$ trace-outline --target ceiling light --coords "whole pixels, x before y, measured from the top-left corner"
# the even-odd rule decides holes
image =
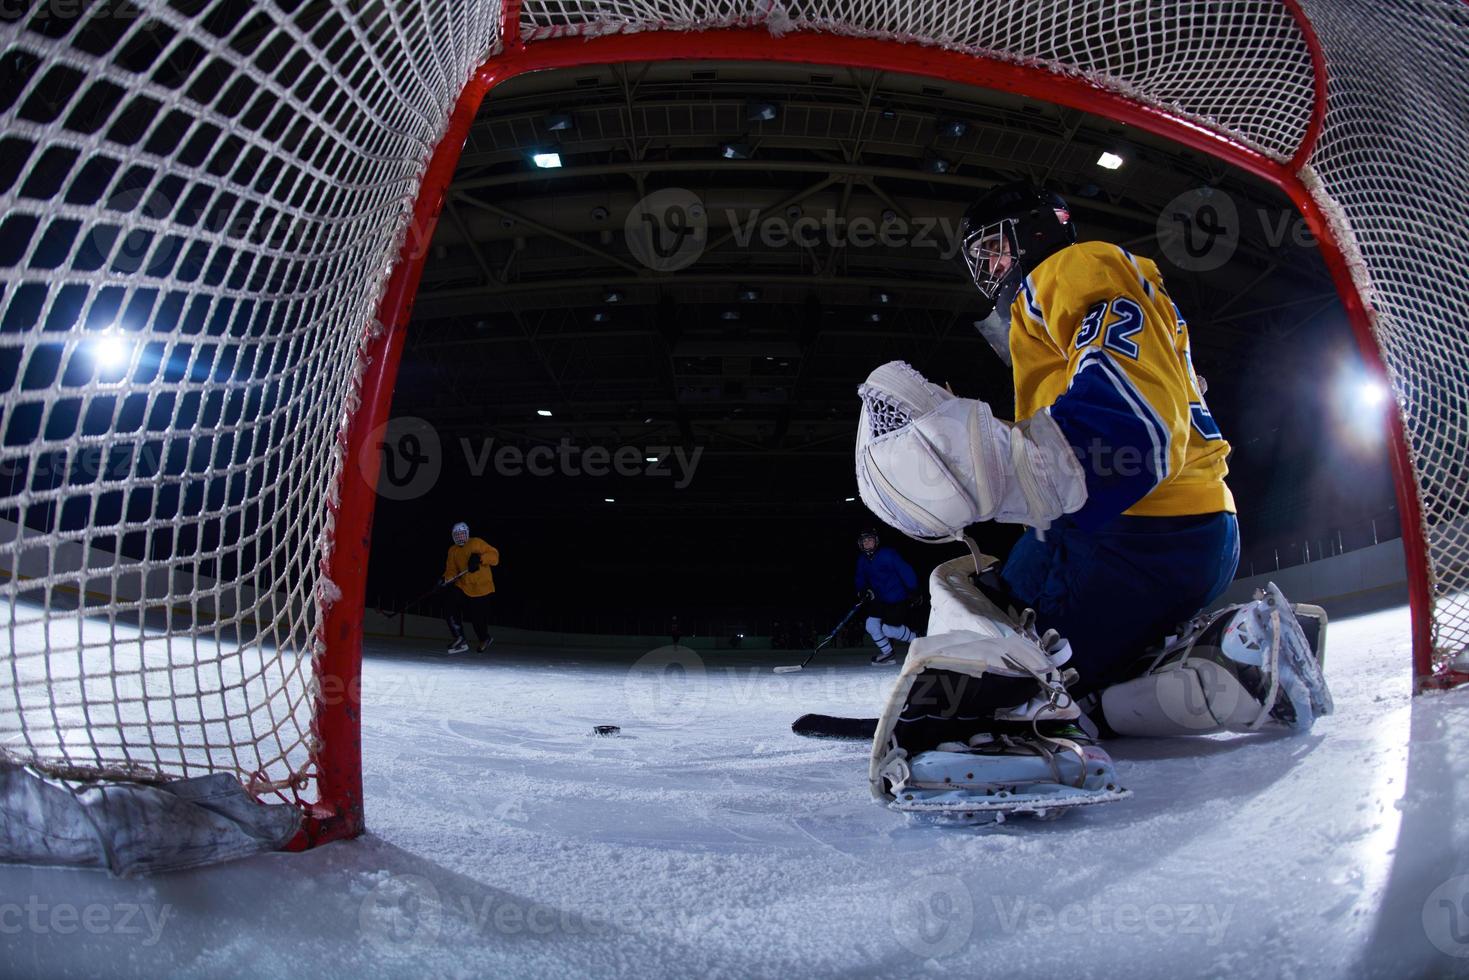
[[[868,318],[870,322],[881,322],[882,318],[882,313],[878,311],[873,311],[868,314]]]
[[[1103,151],[1097,160],[1097,165],[1105,169],[1112,170],[1117,170],[1123,165],[1124,161],[1122,157],[1109,151]]]
[[[925,156],[920,168],[927,172],[937,174],[944,174],[949,172],[952,166],[950,161],[938,156],[931,154]]]
[[[544,118],[544,123],[546,130],[555,132],[571,130],[575,128],[574,118],[570,113],[562,112],[549,113]]]
[[[940,136],[953,139],[957,139],[963,136],[967,133],[967,123],[961,120],[943,120],[938,123],[938,132]]]
[[[610,321],[610,313],[605,310],[597,310],[592,314],[591,319],[593,323],[604,323]]]
[[[604,500],[605,503],[615,503],[615,498],[609,497],[605,497]]]
[[[554,169],[562,167],[562,159],[558,152],[550,151],[533,153],[531,159],[534,165],[539,168],[546,169]]]
[[[844,498],[844,502],[853,502],[855,501],[855,497],[846,497],[848,498]]]
[[[545,409],[539,409],[536,413],[538,416],[547,418],[552,417],[553,414],[551,410]]]
[[[721,314],[721,319],[725,321],[737,321],[742,317],[739,311],[735,309],[726,309]]]
[[[874,302],[884,305],[890,304],[893,300],[893,295],[885,290],[874,290],[872,297]]]
[[[604,293],[604,302],[611,304],[620,302],[625,299],[625,293],[618,289],[614,288],[608,288]]]
[[[768,122],[778,118],[778,107],[773,102],[750,102],[747,107],[747,120],[752,121]]]
[[[738,142],[726,142],[721,145],[721,156],[725,159],[731,160],[738,159],[748,159],[752,154],[752,148],[748,143]]]
[[[761,293],[758,287],[748,286],[740,286],[737,291],[737,299],[742,302],[753,302],[759,300]]]

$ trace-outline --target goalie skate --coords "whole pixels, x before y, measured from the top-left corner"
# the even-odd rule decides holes
[[[1241,733],[1268,730],[1308,733],[1317,719],[1333,712],[1333,699],[1322,671],[1327,617],[1320,607],[1290,604],[1273,582],[1257,592],[1253,601],[1198,616],[1147,662],[1137,676],[1102,690],[1099,701],[1106,722],[1117,734],[1149,736],[1202,735],[1225,731]]]
[[[1132,794],[1120,786],[1112,760],[1101,747],[1054,739],[1001,736],[977,748],[947,745],[917,755],[907,763],[888,808],[934,819],[1001,822],[1010,813],[1022,813],[1046,820],[1060,816],[1066,809],[1121,800]]]
[[[1113,762],[1102,747],[1044,731],[1043,722],[1060,723],[1079,714],[1065,689],[1058,656],[1050,655],[1027,621],[1016,622],[996,606],[973,581],[970,574],[994,560],[977,555],[946,562],[934,570],[930,582],[933,603],[928,636],[915,639],[875,730],[868,777],[873,796],[892,810],[939,820],[998,822],[1011,812],[1052,819],[1071,808],[1121,800],[1132,794],[1119,785]]]

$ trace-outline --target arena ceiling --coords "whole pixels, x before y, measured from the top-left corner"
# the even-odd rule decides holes
[[[1290,344],[1341,310],[1329,276],[1287,201],[1273,189],[1210,158],[1098,117],[1009,95],[900,75],[817,66],[665,62],[533,73],[493,90],[470,135],[433,242],[414,310],[394,413],[424,416],[450,438],[478,433],[518,443],[700,446],[708,459],[728,461],[702,489],[649,504],[661,512],[801,514],[761,489],[775,474],[820,467],[839,475],[802,481],[818,488],[806,504],[818,509],[851,487],[850,455],[856,415],[855,387],[875,365],[895,357],[1009,411],[1009,373],[975,330],[976,297],[949,239],[967,202],[996,183],[1026,176],[1067,196],[1084,239],[1105,239],[1159,260],[1173,296],[1190,320],[1196,366],[1210,381],[1215,414],[1224,420],[1247,394],[1233,382],[1265,349]],[[695,195],[709,228],[698,257],[674,272],[650,268],[630,245],[626,221],[638,202],[659,191]],[[1168,213],[1180,196],[1202,189],[1229,199],[1238,245],[1225,263],[1194,271],[1170,260],[1158,229],[1200,217]],[[753,217],[788,224],[805,218],[805,244],[768,240],[750,224]],[[560,167],[537,167],[537,153],[556,153]],[[1098,166],[1104,151],[1123,158],[1117,170]],[[858,236],[858,229],[886,227],[897,234]]]

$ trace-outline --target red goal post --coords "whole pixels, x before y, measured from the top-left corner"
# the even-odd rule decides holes
[[[1414,673],[1419,690],[1469,680],[1452,665],[1469,643],[1469,526],[1466,521],[1469,349],[1464,338],[1469,279],[1458,251],[1469,237],[1465,134],[1469,9],[1457,2],[1388,4],[1326,0],[983,4],[863,0],[803,3],[636,0],[535,0],[396,8],[341,0],[305,24],[300,13],[274,12],[283,27],[246,46],[234,28],[205,23],[224,3],[159,14],[151,48],[129,27],[106,56],[72,47],[72,34],[31,30],[23,18],[0,28],[27,68],[21,95],[52,88],[29,118],[19,97],[5,109],[6,130],[31,144],[22,171],[2,193],[9,210],[44,228],[117,224],[117,207],[105,196],[80,205],[46,183],[42,165],[75,167],[113,151],[107,139],[72,123],[92,91],[78,69],[135,78],[184,129],[209,124],[257,154],[256,167],[295,173],[325,203],[317,212],[233,172],[212,175],[223,190],[287,209],[298,223],[357,222],[349,247],[324,248],[294,273],[321,290],[350,272],[354,294],[331,312],[329,359],[289,361],[289,370],[344,380],[311,406],[316,459],[330,477],[287,502],[292,517],[281,537],[307,554],[263,560],[257,548],[231,550],[229,585],[262,580],[279,602],[252,591],[249,631],[271,627],[251,655],[286,680],[261,689],[253,665],[231,691],[247,704],[223,720],[172,717],[168,745],[140,743],[156,736],[120,714],[113,737],[98,740],[90,663],[113,681],[141,675],[145,713],[159,708],[146,680],[162,670],[174,691],[179,664],[157,665],[142,640],[139,665],[119,655],[117,639],[52,638],[53,596],[69,588],[86,597],[99,574],[113,583],[100,608],[145,614],[157,598],[121,598],[120,571],[69,570],[52,560],[38,575],[22,572],[21,550],[39,545],[22,534],[0,548],[12,621],[44,631],[40,649],[12,647],[10,671],[0,671],[0,714],[15,707],[16,728],[0,722],[0,747],[38,764],[116,772],[138,768],[174,775],[229,768],[247,784],[298,803],[308,816],[298,847],[356,834],[362,829],[359,683],[365,579],[373,504],[373,436],[387,419],[404,333],[429,242],[470,126],[485,96],[500,82],[529,71],[630,61],[696,59],[807,63],[893,71],[1010,92],[1120,120],[1237,165],[1282,188],[1316,235],[1366,361],[1394,386],[1390,429],[1412,604]],[[311,91],[277,85],[279,102],[318,136],[343,138],[380,169],[388,194],[328,149],[304,150],[298,128],[181,96],[191,79],[158,81],[164,61],[187,41],[219,57],[196,59],[198,75],[222,61],[220,80],[274,81],[257,55],[273,44],[272,63],[331,80],[346,93],[336,110]],[[61,291],[75,285],[85,311],[109,288],[134,297],[157,285],[197,300],[208,286],[153,267],[151,250],[130,279],[50,257],[34,235],[21,255],[6,259],[13,284],[32,278],[53,320]],[[14,284],[0,304],[0,350],[19,359],[1,408],[5,425],[33,408],[50,419],[63,395],[26,388],[26,370],[40,358],[49,318],[26,319]],[[168,233],[201,252],[203,268],[226,251],[237,264],[244,245],[214,228],[202,233],[165,212],[141,223],[155,249]],[[0,502],[25,521],[43,504],[59,513],[70,499],[91,500],[94,514],[114,485],[38,487],[28,479]],[[113,156],[166,174],[171,166],[206,186],[213,172],[189,157],[189,141],[155,149],[138,136]],[[190,597],[190,616],[168,627],[165,647],[188,646],[206,612]],[[61,337],[64,360],[78,355],[92,325],[83,316]],[[42,426],[36,442],[62,452],[91,436],[80,423],[53,443]],[[80,676],[53,679],[49,665],[74,653]],[[317,309],[305,294],[272,301],[289,313]],[[181,317],[159,342],[171,352],[189,329]],[[47,540],[86,543],[51,517]],[[205,512],[228,521],[240,506],[230,497]],[[246,461],[273,474],[280,465],[264,449]],[[195,683],[186,697],[204,706],[215,688]],[[137,530],[126,514],[93,533]],[[38,614],[21,603],[40,589],[47,600]],[[344,138],[340,112],[364,117]],[[23,678],[46,666],[45,692]],[[169,382],[148,380],[149,404]],[[372,127],[373,112],[392,116],[392,126]],[[1441,146],[1440,159],[1423,159],[1425,145]],[[80,410],[104,396],[86,388]],[[155,559],[172,573],[184,561]]]

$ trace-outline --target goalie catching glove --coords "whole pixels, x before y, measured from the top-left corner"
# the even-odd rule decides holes
[[[1061,515],[1079,510],[1087,500],[1084,471],[1060,429],[1045,410],[1016,425],[996,419],[986,402],[958,397],[925,379],[907,363],[894,361],[878,367],[858,390],[863,403],[856,448],[857,481],[862,500],[875,515],[912,538],[927,540],[959,540],[966,525],[991,520],[1045,529]]]

